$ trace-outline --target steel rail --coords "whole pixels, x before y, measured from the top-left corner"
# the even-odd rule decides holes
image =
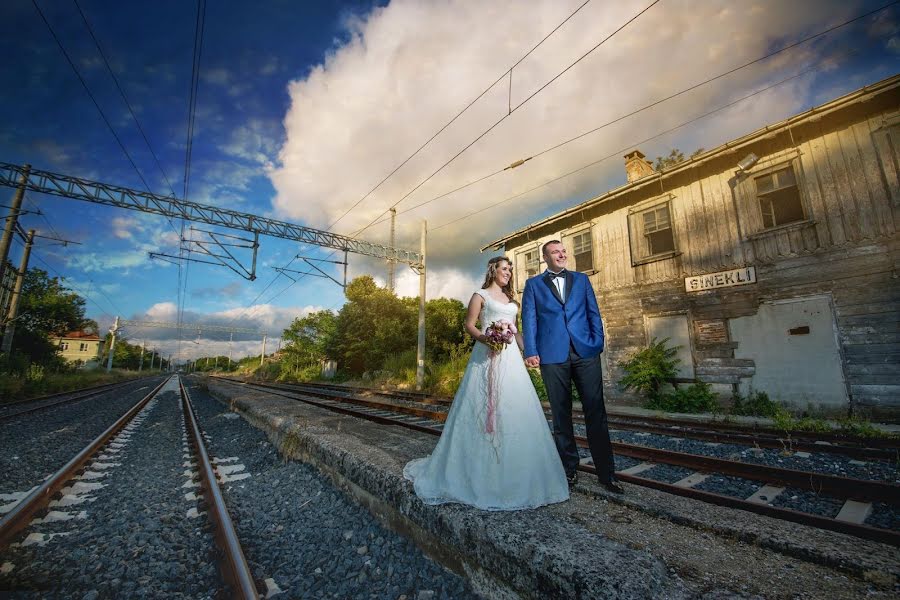
[[[777,483],[845,498],[900,504],[900,485],[881,481],[846,478],[826,474],[775,467],[680,452],[621,442],[611,442],[616,454],[647,461],[659,462],[706,472],[714,472],[769,483]],[[447,413],[354,397],[339,396],[340,401],[369,408],[413,415],[441,423],[446,421]],[[264,384],[269,389],[279,389],[298,393],[293,387],[282,384]],[[331,399],[336,397],[323,392],[301,392],[316,397]],[[586,438],[576,435],[576,442],[582,447],[588,447]]]
[[[686,488],[637,476],[617,472],[616,477],[621,481],[717,505],[746,511],[770,517],[849,535],[894,546],[900,546],[900,532],[866,525],[837,520],[827,517],[769,505],[753,503],[739,498],[692,488]],[[592,465],[579,465],[578,470],[596,475],[596,468]]]
[[[265,384],[253,383],[217,376],[208,376],[212,378],[227,382],[233,385],[259,387],[271,394],[302,402],[348,416],[361,417],[380,424],[389,425],[399,425],[414,430],[426,433],[440,435],[440,430],[432,427],[367,413],[357,410],[340,406],[340,401],[345,399],[341,397],[332,397],[331,401],[315,400],[304,396],[304,391],[292,391],[290,395],[276,391],[278,388],[272,388]]]
[[[18,411],[5,413],[0,413],[0,422],[4,421],[11,420],[17,417],[41,411],[47,409],[83,400],[109,392],[134,382],[135,380],[123,382],[118,382],[95,388],[88,388],[87,393],[77,395],[80,390],[70,391],[60,395],[76,393],[74,397],[67,398],[46,404],[23,409]],[[23,403],[33,401],[37,401],[37,399],[31,399],[27,401],[20,401]],[[51,398],[54,396],[48,396],[43,399]]]
[[[186,428],[190,442],[194,449],[197,457],[201,481],[209,507],[214,527],[215,538],[222,555],[220,562],[220,569],[225,580],[231,587],[231,598],[250,599],[256,600],[260,597],[232,522],[201,434],[189,395],[180,377],[178,379]]]
[[[692,468],[698,471],[713,471],[768,483],[780,482],[799,487],[818,485],[813,491],[836,490],[841,499],[862,497],[875,498],[897,505],[899,485],[881,482],[853,479],[719,459],[614,442],[612,447],[621,455]],[[632,475],[617,472],[616,476],[623,481],[678,495],[824,529],[851,535],[900,547],[900,532],[859,524],[851,523],[789,509],[754,503],[738,498],[670,484]],[[260,388],[272,394],[298,400],[337,412],[389,425],[397,425],[440,437],[441,429],[370,414],[334,404],[348,399],[342,396],[331,396],[336,403],[327,403],[296,397],[304,392],[292,391],[292,396],[281,392],[269,384],[244,382],[222,377],[210,376],[229,383]],[[579,465],[578,470],[596,475],[596,469],[591,465]],[[446,413],[432,412],[434,421],[444,421]],[[582,447],[587,447],[586,439],[576,435],[576,443]],[[852,494],[844,486],[859,486]],[[366,401],[355,399],[357,403]]]
[[[609,415],[609,424],[621,429],[650,432],[662,435],[684,437],[702,440],[779,449],[789,448],[796,450],[815,452],[829,452],[866,460],[897,460],[900,456],[900,439],[856,437],[827,432],[812,435],[801,432],[788,432],[771,428],[751,427],[716,422],[696,421],[650,416]],[[357,394],[370,393],[377,396],[392,397],[424,404],[450,405],[453,399],[430,396],[421,392],[391,391],[341,385],[305,382],[297,384],[283,384],[309,388],[319,388]],[[546,413],[550,404],[542,403]],[[574,411],[576,418],[580,411]]]
[[[166,383],[168,379],[161,383],[112,424],[102,433],[19,503],[0,520],[0,549],[6,548],[16,534],[29,524],[34,514],[47,506],[51,499],[94,455],[101,448],[136,416]]]
[[[75,394],[81,392],[88,392],[119,385],[126,382],[119,381],[89,387],[58,392],[30,398],[25,398],[4,402],[0,407],[12,406],[27,403],[48,400],[69,394]],[[146,376],[128,381],[132,382],[149,376]]]
[[[644,461],[661,463],[688,468],[696,471],[717,473],[757,481],[780,484],[835,496],[839,498],[883,502],[900,506],[900,485],[878,480],[866,480],[842,477],[821,473],[783,468],[692,454],[618,442],[612,442],[614,453]],[[576,436],[576,444],[584,448],[588,447],[586,437]]]
[[[336,399],[347,403],[379,410],[404,413],[440,422],[445,422],[447,413],[386,402],[353,396],[337,396],[326,392],[304,389],[300,386],[280,384],[266,384],[269,388],[282,390],[329,400]]]
[[[709,430],[725,432],[734,432],[747,435],[762,435],[777,439],[790,439],[796,447],[797,442],[814,444],[818,442],[819,450],[831,444],[842,444],[842,448],[850,448],[849,443],[861,448],[900,449],[900,438],[888,437],[866,437],[846,435],[835,432],[821,432],[813,433],[801,431],[789,431],[756,425],[746,426],[718,421],[694,421],[657,416],[615,415],[614,419],[624,422],[642,421],[649,423],[655,423],[662,427],[695,429],[702,428]]]
[[[642,423],[610,417],[608,421],[611,428],[647,432],[667,436],[683,437],[700,440],[749,446],[756,446],[772,449],[786,449],[819,453],[824,452],[842,455],[857,459],[870,460],[893,460],[898,458],[897,451],[884,448],[865,447],[797,440],[794,436],[771,437],[766,435],[760,435],[748,429],[745,434],[737,431],[717,431],[703,426],[695,427],[669,427]],[[583,420],[577,421],[583,424]]]

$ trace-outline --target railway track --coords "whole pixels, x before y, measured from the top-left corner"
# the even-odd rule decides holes
[[[122,464],[110,461],[120,456],[128,441],[159,396],[169,392],[177,392],[183,415],[187,441],[195,461],[207,512],[213,525],[214,535],[218,548],[217,553],[221,574],[228,587],[227,598],[258,598],[258,594],[231,521],[199,428],[189,396],[177,377],[168,379],[157,386],[51,476],[42,482],[0,519],[0,550],[8,554],[12,545],[22,548],[46,540],[45,534],[32,531],[25,539],[21,537],[37,524],[44,525],[53,521],[51,513],[46,512],[50,507],[86,501],[69,495],[79,487],[95,490],[104,487],[104,483],[89,483],[93,479],[102,479],[103,469],[113,468]],[[194,487],[190,478],[184,486],[172,483],[170,488]],[[43,579],[39,572],[33,582],[41,583]],[[143,546],[138,546],[132,559],[140,553]],[[116,577],[114,585],[121,585],[121,579]],[[37,514],[45,514],[41,519],[33,520]],[[69,535],[63,531],[48,535]],[[60,492],[70,492],[59,499]],[[103,524],[91,524],[98,529]]]
[[[875,506],[886,506],[893,510],[900,508],[900,486],[892,482],[842,477],[810,471],[795,470],[685,453],[614,441],[613,445],[617,456],[631,458],[632,466],[617,471],[617,476],[623,481],[722,506],[726,506],[898,546],[900,542],[900,531],[894,528],[875,527],[864,522]],[[440,435],[447,408],[439,398],[427,404],[413,393],[395,394],[393,402],[382,393],[369,391],[364,398],[357,390],[321,385],[299,385],[251,383],[227,378],[215,377],[220,381],[251,387],[337,412],[384,424],[395,425],[433,435]],[[834,498],[841,503],[841,510],[833,517],[776,506],[774,499],[787,489],[799,489]],[[712,474],[755,482],[755,492],[741,498],[698,488]],[[650,478],[645,474],[659,464],[689,470],[688,474],[671,483]],[[579,469],[588,473],[596,473],[589,460],[583,460]],[[577,442],[582,449],[587,447],[585,438],[577,438]]]
[[[805,452],[827,452],[844,455],[859,460],[880,460],[900,462],[900,439],[888,437],[880,438],[849,436],[835,433],[821,432],[816,433],[792,432],[758,426],[746,426],[719,421],[709,422],[653,416],[630,416],[609,414],[609,424],[611,428],[690,438],[717,443],[741,444],[754,447]],[[304,388],[330,390],[336,393],[358,395],[364,397],[380,397],[449,408],[452,398],[434,397],[420,392],[402,391],[389,391],[338,385],[306,382],[298,385]],[[576,423],[583,423],[582,413],[576,410],[572,412]],[[544,403],[545,412],[549,413],[549,405]]]
[[[137,383],[156,376],[151,376],[147,378],[135,379],[64,392],[33,398],[9,402],[0,404],[0,422],[6,421],[52,408],[85,400],[107,394],[118,389],[128,389]]]

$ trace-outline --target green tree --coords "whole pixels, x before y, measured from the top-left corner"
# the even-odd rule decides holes
[[[348,301],[339,311],[334,334],[325,346],[327,355],[338,360],[340,368],[354,374],[380,369],[387,358],[415,346],[417,321],[416,316],[416,301],[412,299],[400,299],[391,291],[378,287],[371,276],[359,276],[349,283],[344,293]]]
[[[24,278],[16,330],[13,345],[14,351],[23,355],[31,362],[48,366],[59,366],[61,362],[56,345],[50,341],[51,336],[63,335],[71,331],[97,331],[97,323],[85,317],[85,300],[64,286],[57,277],[49,277],[48,272],[35,268],[28,270]]]
[[[657,172],[674,166],[686,160],[684,153],[677,148],[671,150],[667,157],[657,156],[654,168]],[[703,153],[705,150],[701,147],[690,154],[690,158],[693,158]]]
[[[426,330],[426,352],[433,361],[446,361],[454,351],[459,352],[464,346],[467,350],[474,344],[474,340],[466,334],[464,326],[467,310],[463,303],[455,299],[437,298],[426,302],[425,312]],[[415,302],[418,306],[418,298]]]
[[[289,364],[299,367],[314,364],[327,357],[327,348],[335,333],[337,326],[337,316],[330,310],[311,313],[305,317],[299,317],[294,320],[288,329],[284,330],[282,336],[285,341],[284,352],[287,356]]]

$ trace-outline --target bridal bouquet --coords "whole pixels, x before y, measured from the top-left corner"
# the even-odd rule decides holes
[[[491,323],[484,332],[488,339],[486,343],[490,349],[492,353],[497,353],[503,350],[506,345],[511,344],[517,331],[514,324],[505,320],[500,320]]]

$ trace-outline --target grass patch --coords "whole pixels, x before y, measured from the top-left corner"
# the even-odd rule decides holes
[[[732,415],[774,418],[779,410],[779,405],[772,401],[766,392],[758,391],[750,393],[746,398],[737,393],[733,399],[733,404],[730,411]]]
[[[58,373],[49,373],[33,364],[23,375],[4,374],[0,379],[0,402],[7,402],[47,395],[118,382],[160,373],[156,370],[145,370],[141,372],[115,369],[108,373],[104,370],[81,371]]]
[[[712,392],[710,384],[703,382],[698,382],[689,386],[677,388],[672,392],[659,393],[647,400],[644,405],[645,408],[669,412],[690,413],[719,412],[719,405],[716,392]]]

